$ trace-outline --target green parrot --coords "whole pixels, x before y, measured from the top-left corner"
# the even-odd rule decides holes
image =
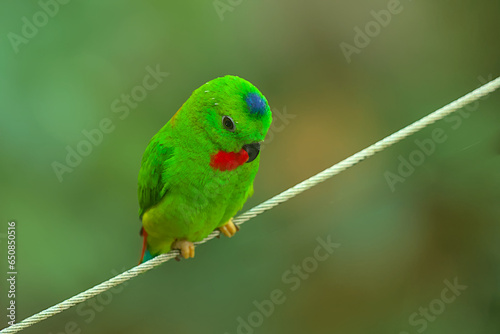
[[[260,144],[264,139],[272,121],[272,114],[266,99],[254,85],[239,77],[227,75],[210,81],[197,89],[170,120],[149,142],[142,159],[138,180],[139,215],[142,223],[143,248],[140,263],[172,249],[179,249],[183,258],[194,258],[194,242],[201,241],[217,228],[228,237],[234,236],[238,227],[232,223],[232,218],[243,206],[246,201],[253,193],[253,182],[258,170],[260,158]]]

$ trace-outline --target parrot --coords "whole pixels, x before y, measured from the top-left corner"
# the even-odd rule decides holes
[[[254,191],[253,185],[260,163],[260,149],[272,122],[272,112],[264,95],[251,83],[237,76],[227,75],[207,82],[193,92],[180,108],[149,142],[143,155],[138,177],[138,191],[139,215],[142,225],[140,233],[143,239],[143,245],[139,264],[177,248],[184,259],[194,258],[195,248],[194,243],[202,240],[215,230],[219,229],[221,233],[230,238],[240,229],[232,222],[234,217]]]

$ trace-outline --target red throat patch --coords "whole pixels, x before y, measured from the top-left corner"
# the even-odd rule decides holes
[[[213,169],[217,169],[221,171],[228,171],[233,170],[242,165],[249,159],[248,153],[243,149],[238,152],[230,152],[220,151],[212,155],[210,165]]]

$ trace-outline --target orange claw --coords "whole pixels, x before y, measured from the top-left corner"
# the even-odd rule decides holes
[[[220,231],[227,237],[231,237],[235,235],[235,234],[239,229],[233,222],[231,218],[227,223],[219,228]]]
[[[193,243],[189,241],[185,240],[176,240],[172,245],[172,249],[179,249],[181,252],[182,257],[186,259],[190,258],[194,258],[195,254],[195,247]]]

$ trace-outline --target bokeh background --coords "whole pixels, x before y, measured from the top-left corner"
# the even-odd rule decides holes
[[[140,160],[147,143],[198,86],[220,75],[235,74],[250,80],[266,95],[275,114],[275,127],[262,154],[261,167],[255,183],[255,194],[244,208],[250,208],[500,75],[500,1],[401,1],[398,13],[377,33],[347,61],[340,43],[355,45],[356,26],[363,30],[374,18],[372,11],[387,10],[390,2],[384,1],[247,1],[73,1],[60,5],[56,12],[34,32],[24,28],[32,36],[13,48],[12,39],[34,15],[43,23],[43,3],[7,0],[2,2],[0,61],[0,228],[0,267],[7,272],[5,235],[9,219],[17,221],[17,317],[18,321],[136,265],[141,246],[136,193]],[[195,260],[168,263],[129,282],[126,286],[44,321],[23,333],[293,333],[498,333],[500,329],[500,93],[496,93],[455,115],[428,128],[292,200],[246,223],[235,238],[215,240],[198,248]],[[107,117],[114,127],[72,171],[63,174],[61,183],[52,169],[54,161],[64,163],[69,147],[74,148]],[[314,254],[318,237],[342,244],[293,292],[281,276]],[[114,112],[112,103],[142,84],[148,66],[170,74],[126,115]],[[389,185],[386,172],[397,174],[401,163],[420,150],[415,141],[428,141],[437,128],[447,136],[402,182]],[[255,328],[238,328],[238,319],[258,321],[255,303],[268,299],[275,288],[283,291],[287,299]],[[450,304],[439,303],[447,279],[468,287]],[[6,273],[0,274],[1,327],[6,326]],[[434,309],[427,320],[417,313],[431,305]]]

